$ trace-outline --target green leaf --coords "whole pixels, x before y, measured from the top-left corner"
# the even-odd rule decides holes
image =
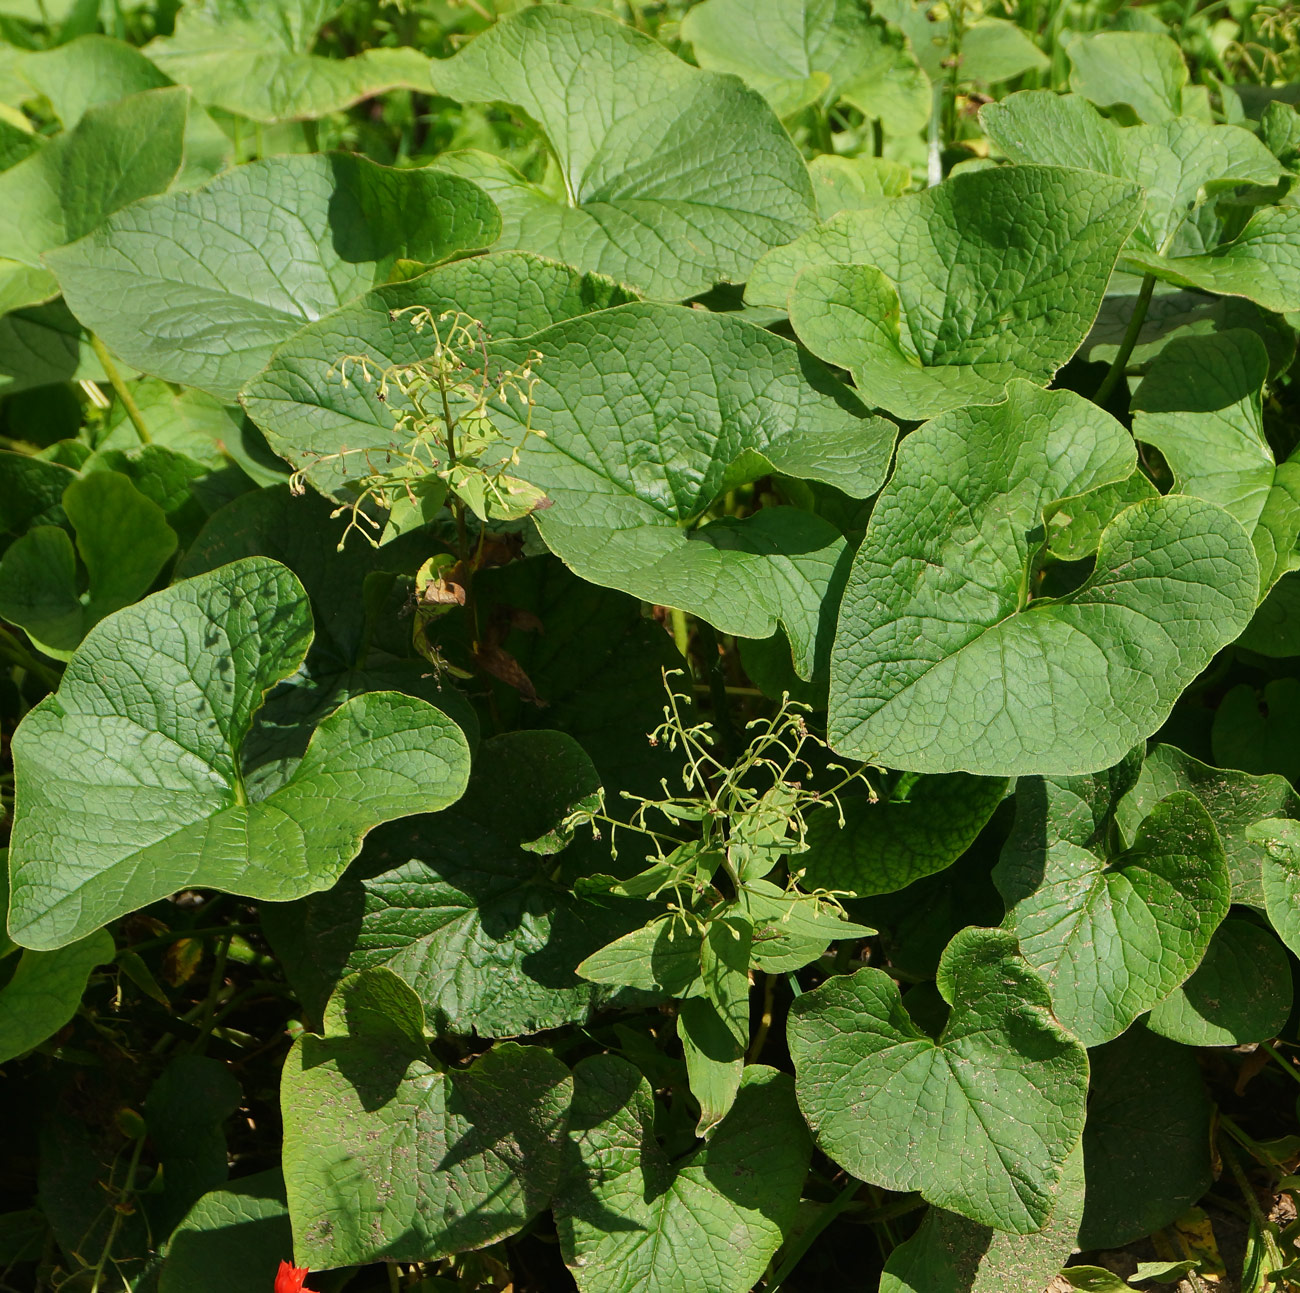
[[[37,525],[13,543],[0,559],[0,616],[23,628],[39,648],[55,658],[67,660],[92,627],[108,615],[137,600],[148,590],[176,548],[177,539],[160,508],[138,490],[125,475],[101,470],[72,481],[62,495],[62,508],[76,535],[76,551],[66,531],[56,526]],[[84,593],[78,591],[77,558],[86,571],[88,587]]]
[[[1122,509],[1102,533],[1094,570],[1079,588],[1060,597],[1033,597],[1032,565],[1047,504],[1132,474],[1134,455],[1129,435],[1103,411],[1068,391],[1046,392],[1016,381],[1003,404],[965,409],[936,418],[903,441],[893,477],[880,496],[845,590],[831,663],[829,740],[840,753],[921,772],[971,771],[988,776],[1080,773],[1111,765],[1162,723],[1179,694],[1250,618],[1259,584],[1249,539],[1237,521],[1215,505],[1183,495],[1157,498]]]
[[[1061,1277],[1070,1287],[1085,1290],[1085,1293],[1131,1293],[1131,1286],[1107,1268],[1084,1265],[1067,1268],[1061,1272]]]
[[[875,18],[856,0],[775,0],[756,9],[742,0],[708,0],[688,10],[680,28],[682,39],[691,42],[697,63],[710,71],[735,74],[766,98],[778,116],[785,117],[817,101],[829,109],[842,97],[869,116],[883,118],[888,134],[919,130],[928,114],[928,83],[899,33]],[[893,98],[909,105],[910,110],[887,110],[891,99],[882,93],[882,81]]]
[[[1260,599],[1280,576],[1300,561],[1294,552],[1300,533],[1300,460],[1276,464],[1264,430],[1261,390],[1268,375],[1268,355],[1257,334],[1236,328],[1216,335],[1173,338],[1152,362],[1132,398],[1134,438],[1159,448],[1173,473],[1177,490],[1219,504],[1240,521],[1252,539],[1260,569]]]
[[[287,899],[332,886],[356,852],[366,832],[383,821],[445,806],[461,795],[469,768],[467,743],[453,722],[427,703],[387,691],[351,699],[322,722],[289,779],[249,803],[242,749],[267,690],[297,669],[311,640],[310,614],[304,589],[283,566],[252,557],[174,586],[112,616],[90,632],[65,672],[59,690],[28,713],[13,740],[18,800],[11,853],[10,936],[39,950],[63,945],[117,916],[190,885],[225,889],[259,899]]]
[[[582,1293],[630,1293],[634,1290],[706,1287],[713,1293],[747,1293],[793,1224],[811,1150],[789,1077],[759,1064],[747,1067],[731,1113],[717,1126],[706,1143],[682,1158],[672,1159],[656,1139],[653,1095],[647,1080],[628,1062],[606,1054],[581,1061],[574,1070],[575,1092],[570,1122],[572,1146],[570,1175],[555,1204],[557,1227],[564,1256]]]
[[[914,1027],[893,981],[882,971],[866,968],[851,976],[838,976],[794,1000],[787,1032],[801,1106],[821,1148],[853,1175],[893,1190],[919,1190],[929,1201],[999,1230],[1027,1235],[1048,1223],[1065,1162],[1082,1131],[1088,1066],[1082,1047],[1052,1018],[1047,988],[1016,954],[1014,938],[1002,931],[967,928],[949,944],[939,968],[938,987],[953,1011],[938,1041]]]
[[[1005,927],[1017,936],[1022,954],[1047,982],[1056,1017],[1089,1047],[1112,1039],[1181,984],[1195,971],[1230,905],[1230,876],[1213,822],[1195,795],[1180,790],[1152,806],[1129,849],[1112,849],[1108,832],[1115,805],[1136,778],[1136,760],[1128,760],[1118,769],[1092,777],[1019,780],[1016,821],[993,876],[1007,906]]]
[[[1127,838],[1131,839],[1139,823],[1158,801],[1181,789],[1195,794],[1209,813],[1225,851],[1231,877],[1233,902],[1265,909],[1261,870],[1268,865],[1269,855],[1263,844],[1248,837],[1248,827],[1266,818],[1300,818],[1300,799],[1282,776],[1252,776],[1236,770],[1210,767],[1171,745],[1156,745],[1150,750],[1136,784],[1120,805],[1116,817]]]
[[[583,959],[646,918],[643,903],[614,903],[606,910],[577,900],[569,890],[574,876],[609,866],[608,849],[580,840],[553,857],[554,845],[536,846],[581,804],[592,802],[600,783],[589,760],[573,739],[555,731],[506,733],[483,742],[464,798],[435,818],[418,818],[376,834],[352,873],[328,892],[290,906],[265,909],[268,932],[306,1006],[316,1014],[335,981],[344,974],[385,966],[411,986],[441,1030],[486,1037],[519,1035],[581,1021],[611,996],[576,977],[575,969]]]
[[[403,282],[384,285],[301,329],[279,346],[266,369],[247,385],[241,399],[250,416],[266,433],[269,445],[297,467],[307,469],[310,484],[330,495],[367,470],[365,459],[406,445],[394,432],[394,410],[405,411],[407,401],[393,388],[381,401],[377,382],[361,380],[357,365],[349,364],[346,384],[338,365],[345,356],[364,356],[374,371],[427,359],[430,347],[428,334],[416,331],[402,311],[426,306],[435,317],[456,310],[481,323],[487,336],[495,340],[528,336],[561,321],[632,300],[632,294],[600,276],[582,273],[530,253],[504,252],[454,262]],[[331,458],[345,446],[351,452],[346,458]]]
[[[1262,848],[1263,856],[1260,877],[1265,910],[1275,931],[1294,953],[1300,947],[1300,822],[1290,816],[1267,818],[1249,826],[1246,831],[1247,839]],[[1290,808],[1295,804],[1293,799],[1286,804]]]
[[[34,156],[0,175],[0,242],[7,256],[41,269],[41,253],[83,237],[100,226],[110,215],[138,199],[164,191],[180,169],[188,96],[182,88],[155,89],[89,109],[73,129],[54,138]]]
[[[1070,89],[1101,107],[1127,106],[1143,121],[1160,122],[1180,115],[1185,110],[1184,93],[1188,83],[1188,72],[1177,43],[1167,35],[1147,32],[1126,32],[1068,33],[1063,43],[1071,63]]]
[[[512,194],[497,192],[506,224],[498,248],[537,251],[584,270],[604,273],[658,298],[676,300],[699,293],[719,282],[742,282],[764,250],[790,241],[813,223],[813,199],[805,165],[774,114],[758,94],[732,79],[690,67],[645,35],[604,16],[556,6],[528,7],[497,22],[452,59],[432,65],[435,91],[463,101],[505,101],[523,110],[539,126],[558,161],[563,190],[553,196],[519,179],[509,182]]]
[[[566,1068],[544,1049],[501,1043],[466,1068],[446,1071],[432,1061],[423,1032],[423,1015],[417,995],[389,970],[375,969],[344,979],[328,1004],[322,1036],[303,1035],[287,1057],[280,1089],[285,1128],[284,1169],[297,1261],[322,1269],[378,1261],[426,1261],[485,1245],[517,1231],[546,1206],[562,1178],[564,1131],[574,1084]]]
[[[1237,1046],[1276,1037],[1288,1019],[1294,997],[1290,964],[1283,946],[1268,930],[1244,919],[1228,919],[1218,928],[1198,969],[1186,982],[1152,1010],[1147,1026],[1157,1034],[1188,1046]]]
[[[1053,167],[1013,167],[959,174],[941,185],[863,210],[844,211],[791,245],[769,253],[756,268],[745,294],[751,304],[788,307],[798,337],[822,359],[850,369],[863,399],[908,419],[922,419],[972,402],[999,399],[1008,380],[1019,377],[1045,384],[1082,344],[1099,306],[1114,262],[1138,215],[1141,195],[1130,185]]]
[[[277,1168],[239,1179],[202,1196],[172,1233],[159,1277],[159,1293],[229,1293],[233,1289],[256,1286],[292,1249],[292,1236],[282,1174]]]
[[[1300,310],[1300,208],[1289,206],[1263,206],[1234,240],[1221,244],[1205,254],[1167,258],[1137,251],[1125,252],[1125,265],[1176,285],[1216,293],[1246,297],[1270,311],[1284,312]]]
[[[750,959],[755,967],[771,974],[785,974],[801,968],[819,957],[835,941],[864,939],[878,932],[869,927],[849,921],[830,905],[812,895],[782,890],[768,880],[750,880],[739,894],[738,903],[754,925]]]
[[[6,1063],[30,1050],[55,1033],[74,1016],[95,966],[111,963],[114,955],[113,938],[105,931],[97,930],[79,941],[52,951],[25,950],[0,990],[0,1063]],[[0,908],[7,904],[8,886],[6,877],[0,874]],[[11,955],[14,947],[0,934],[0,951]]]
[[[902,796],[875,803],[856,797],[842,799],[843,829],[835,806],[828,806],[808,818],[807,852],[799,859],[806,887],[845,891],[859,897],[898,891],[924,877],[945,869],[967,850],[1005,795],[1009,784],[1004,778],[979,778],[959,773],[921,778],[907,778]]]
[[[911,187],[911,170],[900,163],[873,157],[848,158],[830,154],[815,157],[809,164],[820,219],[826,220],[843,210],[868,208],[882,201],[900,196]]]
[[[894,433],[892,424],[868,416],[850,393],[790,342],[733,317],[653,304],[631,304],[559,325],[498,351],[511,364],[538,350],[531,423],[546,434],[525,444],[517,474],[544,491],[553,504],[534,516],[547,546],[583,579],[697,614],[725,633],[762,638],[785,625],[801,676],[811,676],[819,633],[826,633],[834,598],[824,605],[848,559],[845,540],[829,522],[794,508],[767,508],[746,519],[706,518],[715,501],[728,490],[774,471],[834,485],[854,497],[867,497],[879,488],[887,469]],[[679,416],[683,391],[691,391],[690,419]]]
[[[202,5],[184,5],[177,16],[174,34],[152,40],[144,52],[171,79],[190,88],[202,104],[265,123],[319,118],[340,111],[361,100],[400,88],[429,92],[430,59],[410,47],[368,49],[350,58],[329,58],[309,53],[317,23],[285,23],[283,10],[296,6],[244,0],[210,0]],[[317,6],[321,19],[329,12]]]
[[[1162,256],[1183,224],[1207,196],[1240,184],[1273,185],[1283,172],[1276,159],[1252,133],[1240,126],[1211,124],[1187,116],[1151,124],[1123,127],[1114,119],[1103,117],[1086,99],[1073,95],[1061,96],[1049,91],[1023,91],[982,109],[979,117],[990,139],[1001,153],[1016,163],[1069,166],[1133,182],[1145,190],[1146,204],[1133,235],[1135,247]]]
[[[1150,1234],[1178,1218],[1210,1186],[1210,1107],[1194,1053],[1137,1026],[1115,1041],[1090,1053],[1093,1079],[1084,1138],[1087,1197],[1078,1243],[1085,1250],[1117,1247]]]
[[[1283,575],[1275,584],[1257,610],[1254,617],[1238,640],[1239,646],[1266,656],[1286,658],[1300,655],[1300,575]]]
[[[594,983],[677,996],[683,995],[700,975],[700,957],[704,931],[680,915],[673,915],[633,930],[586,957],[577,967],[578,974]]]
[[[1300,776],[1300,754],[1294,739],[1300,717],[1300,679],[1284,677],[1269,681],[1260,692],[1249,683],[1240,683],[1228,689],[1215,712],[1210,735],[1215,763],[1258,775],[1279,774],[1291,781]]]
[[[491,200],[466,182],[426,169],[391,170],[354,155],[335,153],[271,158],[234,168],[197,190],[144,200],[118,212],[87,238],[48,255],[72,311],[126,363],[166,380],[195,385],[227,401],[266,364],[275,346],[300,328],[382,282],[398,258],[432,263],[493,241],[499,225]]]
[[[1079,1144],[1066,1159],[1049,1220],[1043,1230],[1024,1236],[993,1230],[936,1207],[930,1207],[914,1235],[893,1250],[887,1258],[878,1293],[1006,1293],[1010,1290],[1044,1290],[1075,1246],[1084,1203],[1083,1152]]]

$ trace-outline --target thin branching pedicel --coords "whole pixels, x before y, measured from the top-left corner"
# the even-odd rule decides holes
[[[375,387],[376,397],[392,410],[397,442],[387,451],[346,449],[322,456],[289,478],[294,493],[303,493],[316,471],[327,464],[344,465],[359,459],[365,469],[349,483],[356,497],[336,510],[335,516],[348,514],[349,522],[339,546],[340,551],[354,530],[376,547],[385,526],[370,514],[374,510],[391,512],[401,502],[426,517],[447,502],[456,521],[460,561],[470,561],[465,508],[481,521],[519,519],[547,502],[541,491],[512,475],[527,439],[545,434],[532,425],[534,370],[543,356],[531,350],[519,366],[494,365],[483,323],[462,312],[450,311],[435,315],[428,307],[416,306],[390,312],[393,320],[405,317],[416,334],[428,334],[432,344],[429,354],[411,363],[379,366],[369,354],[345,354],[329,369],[344,385],[363,384]],[[520,422],[523,431],[510,445],[494,423],[493,408],[510,409],[512,421]]]

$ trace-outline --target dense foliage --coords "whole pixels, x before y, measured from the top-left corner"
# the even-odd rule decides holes
[[[1170,1284],[1254,1293],[1300,1288],[1297,962],[1300,921],[1300,412],[1293,370],[1300,299],[1300,10],[1257,0],[666,0],[403,0],[0,0],[0,645],[7,936],[0,936],[0,1291],[481,1290],[694,1293],[860,1288],[889,1293],[1018,1293]]]

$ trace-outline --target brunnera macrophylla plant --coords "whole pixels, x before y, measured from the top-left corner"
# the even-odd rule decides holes
[[[1253,1293],[1279,1293],[1297,1281],[1293,973],[1300,950],[1300,459],[1294,367],[1300,288],[1298,61],[1272,8],[1179,6],[814,3],[810,0],[373,7],[187,0],[113,15],[22,5],[0,23],[0,776],[8,847],[0,963],[0,1081],[10,1116],[0,1218],[0,1288],[182,1293],[272,1288],[764,1293],[835,1284],[896,1293],[1042,1293],[1050,1287],[1234,1279]]]

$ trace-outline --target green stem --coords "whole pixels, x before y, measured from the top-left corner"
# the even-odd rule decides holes
[[[755,1063],[760,1057],[770,1031],[774,1015],[775,993],[777,980],[775,975],[763,974],[764,984],[762,1013],[757,1030],[745,1058],[747,1064]]]
[[[301,122],[303,137],[309,153],[319,152],[319,133],[317,121],[308,119]]]
[[[137,403],[127,387],[107,348],[97,334],[91,332],[89,336],[91,346],[102,367],[111,386],[131,421],[142,444],[152,444],[152,439]]]
[[[1300,1085],[1300,1073],[1293,1064],[1270,1043],[1262,1040],[1259,1044],[1296,1083]]]
[[[61,675],[58,671],[42,662],[28,650],[19,639],[0,625],[0,656],[10,664],[24,669],[37,678],[52,690],[58,687]]]
[[[224,935],[236,935],[258,931],[260,927],[257,923],[243,923],[186,930],[172,930],[165,934],[132,945],[119,951],[118,955],[129,950],[137,954],[180,941],[190,939],[195,940]]]
[[[937,79],[932,88],[932,100],[928,136],[927,187],[935,187],[943,181],[942,147],[942,120],[944,109],[944,82]]]
[[[680,653],[684,659],[689,660],[689,631],[685,612],[675,608],[670,608],[670,616],[674,641]]]
[[[775,1293],[798,1265],[813,1243],[849,1204],[862,1184],[855,1179],[849,1182],[831,1203],[827,1205],[817,1217],[786,1249],[784,1259],[765,1288],[765,1293]]]
[[[217,945],[212,972],[210,977],[208,990],[203,1003],[204,1009],[198,1023],[199,1033],[191,1047],[192,1053],[202,1054],[206,1048],[208,1037],[217,1020],[218,997],[222,989],[229,948],[233,935],[227,934]]]
[[[1093,398],[1094,402],[1103,408],[1124,373],[1143,326],[1156,281],[1154,275],[1146,274],[1143,279],[1136,303],[1115,359]]]
[[[112,1249],[126,1213],[120,1207],[128,1202],[134,1191],[135,1178],[144,1146],[145,1136],[141,1135],[136,1141],[131,1158],[125,1183],[119,1195],[118,1204],[113,1207],[114,1214],[107,1239],[93,1272],[90,1293],[98,1293],[104,1270],[111,1255]]]

